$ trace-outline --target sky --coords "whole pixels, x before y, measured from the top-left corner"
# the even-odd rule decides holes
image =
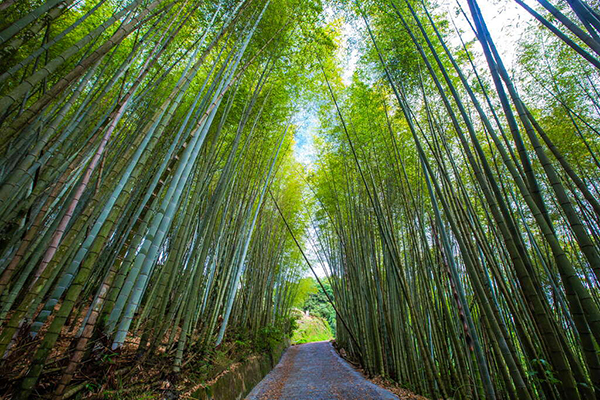
[[[295,137],[294,153],[296,160],[300,162],[305,168],[310,169],[313,167],[316,156],[316,153],[314,145],[314,136],[318,133],[319,121],[316,107],[313,106],[299,109],[294,116],[294,124],[297,127]]]

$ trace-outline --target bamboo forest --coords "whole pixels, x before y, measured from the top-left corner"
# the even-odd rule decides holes
[[[370,379],[378,379],[428,399],[600,399],[600,1],[591,0],[1,0],[0,11],[0,399],[111,399],[242,398],[197,395],[229,370],[271,352],[294,335],[300,319],[315,315],[326,330],[316,340],[334,339],[335,350]],[[298,398],[281,394],[260,399]]]

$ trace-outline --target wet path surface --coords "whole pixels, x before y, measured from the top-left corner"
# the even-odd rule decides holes
[[[251,400],[314,400],[337,399],[349,400],[394,399],[399,399],[390,392],[368,381],[337,354],[329,342],[316,342],[290,347],[285,353],[279,363],[251,392],[246,399]]]

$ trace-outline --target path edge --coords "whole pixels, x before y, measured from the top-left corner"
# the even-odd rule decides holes
[[[192,394],[190,398],[203,400],[222,399],[227,399],[236,400],[243,399],[279,362],[284,353],[291,346],[290,339],[287,338],[278,344],[269,352],[264,353],[251,356],[234,369],[226,372],[222,375],[213,383],[205,387],[199,389]]]

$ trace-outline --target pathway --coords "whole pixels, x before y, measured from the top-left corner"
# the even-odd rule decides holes
[[[355,400],[384,400],[399,399],[390,392],[368,381],[337,354],[330,342],[316,342],[291,347],[286,351],[278,364],[252,391],[245,400],[327,400],[332,399]]]

